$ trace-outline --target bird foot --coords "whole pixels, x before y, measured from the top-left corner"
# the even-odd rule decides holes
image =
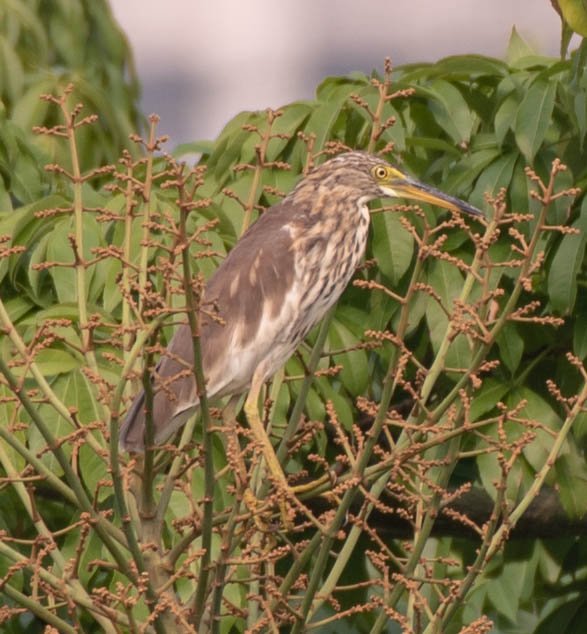
[[[263,501],[258,498],[250,488],[246,488],[244,495],[245,504],[250,511],[258,529],[263,532],[270,532],[273,528],[270,521],[267,521],[267,516],[270,510],[266,500]],[[279,498],[279,506],[282,526],[287,530],[291,530],[294,526],[293,517],[295,512],[292,506],[287,503],[283,498]]]

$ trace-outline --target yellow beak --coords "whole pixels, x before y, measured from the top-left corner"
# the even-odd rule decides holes
[[[393,191],[393,197],[402,197],[436,205],[451,210],[463,212],[473,216],[484,217],[484,213],[466,202],[451,196],[433,187],[404,175],[403,174],[401,179],[397,178],[393,179],[388,186],[382,184],[382,188],[389,196]]]

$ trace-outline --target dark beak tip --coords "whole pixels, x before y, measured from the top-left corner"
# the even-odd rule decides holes
[[[482,211],[475,207],[467,203],[462,205],[461,210],[465,213],[471,216],[479,218],[486,218],[486,214]]]

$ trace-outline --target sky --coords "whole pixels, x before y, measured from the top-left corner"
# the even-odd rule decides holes
[[[558,55],[561,22],[548,0],[280,0],[214,0],[167,0],[163,2],[146,2],[142,0],[111,0],[113,12],[130,40],[143,89],[142,107],[147,114],[154,112],[162,117],[160,132],[171,135],[170,148],[178,143],[213,138],[232,117],[242,110],[275,108],[295,100],[311,98],[319,81],[327,75],[382,69],[384,58],[389,56],[396,65],[411,62],[434,61],[448,55],[475,53],[503,58],[513,25],[540,54]]]

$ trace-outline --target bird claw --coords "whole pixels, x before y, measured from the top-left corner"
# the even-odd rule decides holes
[[[273,525],[265,520],[266,516],[261,508],[262,502],[258,499],[250,488],[246,488],[244,495],[245,503],[253,518],[258,529],[263,532],[268,532],[274,530]],[[279,502],[280,513],[282,526],[288,531],[294,528],[294,524],[291,513],[293,509],[284,499],[280,499]]]

